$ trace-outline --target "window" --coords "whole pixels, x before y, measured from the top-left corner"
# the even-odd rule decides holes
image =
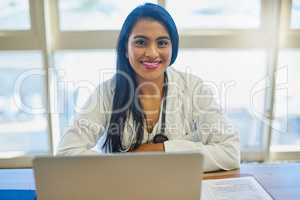
[[[111,78],[115,71],[115,59],[116,61],[114,50],[87,50],[85,51],[58,51],[55,55],[55,65],[57,80],[57,93],[56,93],[58,105],[58,111],[60,115],[59,122],[59,129],[62,135],[64,132],[70,125],[72,119],[76,113],[100,83]]]
[[[205,29],[241,29],[258,28],[260,24],[260,0],[213,0],[215,1],[205,0],[201,1],[195,0],[185,0],[183,4],[181,0],[167,0],[167,8],[170,12],[177,24],[180,29],[200,28]]]
[[[275,94],[275,118],[273,127],[272,144],[272,149],[275,150],[281,149],[285,151],[286,150],[299,149],[300,145],[300,113],[299,104],[300,100],[299,89],[300,91],[299,82],[299,78],[298,76],[300,71],[299,67],[300,61],[300,50],[298,49],[290,50],[292,49],[285,49],[280,52],[279,57],[279,67],[280,67],[277,71],[277,80]]]
[[[291,17],[291,28],[295,29],[299,29],[300,27],[300,0],[292,0],[292,4]]]
[[[120,28],[129,11],[138,5],[150,1],[138,0],[129,0],[125,3],[118,0],[0,0],[0,84],[0,158],[16,155],[52,154],[61,136],[70,125],[71,120],[99,83],[113,76],[115,69],[115,49]],[[300,40],[298,30],[300,26],[300,0],[283,1],[243,0],[185,0],[149,0],[164,6],[171,13],[178,27],[180,35],[180,48],[178,59],[172,67],[198,75],[208,83],[213,85],[218,103],[223,107],[223,111],[240,131],[242,150],[242,160],[266,160],[266,152],[278,154],[289,149],[289,158],[293,158],[299,153],[300,125],[300,117],[298,87],[298,75]],[[276,25],[286,20],[286,16],[291,16],[290,27]],[[271,77],[277,70],[276,85]],[[272,112],[274,114],[272,124],[269,117]],[[277,41],[277,32],[282,42]],[[50,106],[51,113],[46,112]]]
[[[136,6],[145,2],[147,2],[143,0],[130,0],[125,2],[127,3],[122,3],[118,0],[67,0],[59,0],[60,26],[60,30],[91,30],[120,29],[120,28],[128,13]],[[147,1],[155,3],[155,1]]]
[[[29,4],[28,0],[5,0],[0,2],[0,8],[1,12],[0,13],[0,30],[23,30],[30,29],[30,21],[29,8]]]
[[[45,89],[45,71],[42,71],[41,54],[37,52],[0,52],[0,80],[1,84],[0,95],[0,157],[5,156],[22,155],[47,153],[49,148],[48,141],[48,135],[47,120],[46,116],[47,112],[46,108]]]
[[[243,149],[252,148],[260,148],[262,140],[261,122],[254,113],[263,113],[264,95],[264,91],[259,93],[255,93],[254,86],[265,77],[266,69],[266,60],[265,52],[261,50],[243,50],[233,49],[229,50],[207,49],[182,49],[175,66],[179,70],[195,74],[202,78],[205,83],[212,87],[216,94],[216,98],[221,106],[224,112],[235,126],[239,129],[241,140],[241,145]],[[253,104],[249,103],[251,98],[254,94],[256,95]]]

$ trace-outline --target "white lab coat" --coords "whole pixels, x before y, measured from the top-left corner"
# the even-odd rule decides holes
[[[239,134],[224,117],[219,106],[216,102],[212,91],[201,79],[193,75],[176,71],[170,67],[167,69],[168,83],[168,89],[166,109],[166,126],[165,133],[169,139],[164,144],[166,152],[179,152],[186,151],[201,152],[204,156],[204,171],[213,171],[221,169],[227,170],[239,168],[240,164],[240,151]],[[100,154],[93,149],[99,142],[100,138],[105,139],[106,135],[106,131],[109,123],[112,107],[112,102],[114,93],[115,79],[113,78],[101,84],[87,102],[86,105],[76,117],[72,127],[68,129],[62,138],[58,148],[57,155],[83,155]],[[130,114],[125,126],[123,137],[123,147],[129,147],[132,140],[132,117]],[[145,130],[143,143],[147,142],[160,132],[161,120],[161,112],[160,117],[151,134],[148,134]]]

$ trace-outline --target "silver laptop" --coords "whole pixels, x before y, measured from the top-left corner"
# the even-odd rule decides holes
[[[201,192],[201,182],[203,170],[203,155],[196,153],[153,153],[130,153],[126,154],[113,154],[97,156],[55,157],[38,157],[33,160],[33,165],[36,184],[37,200],[180,200],[184,199],[193,200],[199,200]]]

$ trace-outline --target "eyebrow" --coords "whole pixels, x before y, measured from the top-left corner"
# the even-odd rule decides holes
[[[134,39],[140,38],[147,39],[148,41],[149,38],[145,36],[141,35],[137,35],[133,37],[135,38]],[[159,40],[164,39],[170,40],[171,39],[167,36],[163,36],[159,37],[155,40]]]

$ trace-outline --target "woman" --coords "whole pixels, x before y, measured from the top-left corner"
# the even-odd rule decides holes
[[[147,3],[134,9],[127,17],[123,25],[119,36],[117,48],[117,73],[112,79],[103,83],[91,97],[84,110],[76,119],[73,127],[69,129],[63,137],[58,149],[58,155],[98,154],[93,149],[102,137],[102,149],[107,152],[150,151],[163,151],[167,152],[184,151],[197,151],[203,153],[205,158],[204,167],[205,171],[212,171],[222,169],[226,170],[238,168],[240,163],[239,140],[238,133],[226,122],[214,100],[211,90],[197,77],[174,70],[171,66],[175,61],[177,56],[179,39],[176,26],[172,18],[166,10],[158,5]]]

